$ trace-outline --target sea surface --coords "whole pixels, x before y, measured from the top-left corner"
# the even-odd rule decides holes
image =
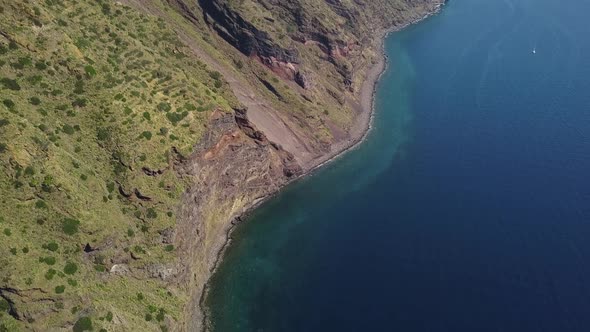
[[[375,127],[362,145],[306,179],[296,182],[256,211],[234,231],[232,243],[211,283],[211,290],[205,302],[214,331],[546,331],[590,331],[590,25],[588,0],[451,0],[440,14],[390,36],[385,43],[391,64],[377,87]]]

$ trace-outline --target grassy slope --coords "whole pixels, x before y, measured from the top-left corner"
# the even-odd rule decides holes
[[[153,262],[163,263],[175,260],[174,247],[161,243],[158,231],[174,226],[174,210],[187,180],[177,178],[171,170],[155,178],[144,174],[141,168],[164,169],[170,164],[172,146],[187,154],[203,132],[203,121],[214,108],[229,111],[236,102],[223,81],[188,54],[173,32],[162,22],[111,2],[46,0],[42,1],[0,1],[0,30],[6,38],[0,37],[0,169],[0,232],[0,287],[15,288],[38,300],[28,302],[23,313],[31,326],[36,326],[38,319],[45,326],[61,326],[73,323],[83,316],[90,316],[96,329],[115,327],[109,320],[122,321],[124,326],[145,330],[158,329],[157,315],[161,310],[176,320],[187,298],[156,279],[143,280],[114,276],[103,271],[108,259],[141,268]],[[137,189],[152,201],[123,197],[118,190],[119,183],[126,193]],[[0,321],[11,330],[23,328],[23,324],[2,313]],[[102,250],[88,254],[82,250],[87,243]],[[146,322],[148,314],[154,318]]]

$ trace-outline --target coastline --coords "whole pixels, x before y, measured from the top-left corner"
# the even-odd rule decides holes
[[[435,5],[433,10],[420,18],[399,26],[396,26],[378,31],[376,39],[379,51],[379,55],[376,63],[372,64],[367,71],[360,90],[359,96],[361,112],[358,113],[352,126],[349,133],[350,137],[346,140],[337,143],[332,146],[332,151],[322,156],[312,160],[307,165],[303,165],[304,173],[298,177],[284,185],[313,174],[313,172],[359,146],[366,138],[371,131],[375,112],[375,98],[378,84],[382,76],[389,69],[389,59],[385,49],[385,42],[390,34],[401,30],[407,27],[418,23],[440,12],[447,0],[441,0],[441,2]]]
[[[307,164],[302,166],[304,170],[302,174],[283,184],[279,189],[264,196],[258,198],[244,208],[242,212],[235,216],[232,215],[230,224],[226,231],[225,240],[218,251],[206,282],[201,290],[198,302],[198,311],[200,315],[190,318],[197,320],[198,331],[210,331],[210,325],[208,309],[204,304],[209,291],[211,278],[217,270],[227,249],[231,244],[232,240],[231,236],[235,227],[239,224],[255,209],[279,193],[288,185],[311,175],[322,167],[332,162],[361,145],[368,136],[372,128],[375,114],[375,100],[378,84],[382,77],[389,67],[389,59],[385,49],[385,43],[390,33],[394,33],[439,13],[446,0],[441,0],[433,9],[422,17],[402,25],[380,30],[376,35],[375,42],[378,46],[379,54],[375,63],[370,65],[365,75],[359,94],[359,102],[361,110],[356,116],[354,123],[349,132],[349,138],[333,145],[330,152],[322,156],[312,160]]]

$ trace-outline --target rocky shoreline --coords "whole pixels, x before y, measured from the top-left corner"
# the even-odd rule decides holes
[[[225,232],[226,238],[215,258],[214,265],[200,295],[198,303],[199,308],[197,317],[190,317],[199,331],[207,331],[211,328],[209,319],[208,310],[204,304],[210,287],[209,282],[222,260],[226,250],[231,244],[231,235],[236,226],[244,220],[251,212],[269,199],[276,195],[289,184],[311,175],[317,170],[357,147],[366,139],[372,128],[375,110],[375,98],[378,83],[383,75],[387,70],[389,65],[388,57],[385,50],[385,42],[389,34],[403,29],[411,25],[418,23],[427,18],[438,13],[446,1],[442,0],[432,10],[421,18],[402,25],[379,31],[375,40],[380,50],[377,62],[370,66],[366,73],[359,95],[361,110],[356,116],[353,126],[350,130],[348,139],[333,145],[330,152],[303,165],[303,173],[287,182],[277,190],[255,200],[243,209],[242,213],[231,221],[231,225]]]

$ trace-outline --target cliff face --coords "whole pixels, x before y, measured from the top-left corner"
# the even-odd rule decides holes
[[[247,56],[257,56],[262,61],[270,61],[273,59],[283,62],[297,63],[298,59],[297,52],[293,50],[286,50],[271,41],[268,33],[258,29],[253,25],[247,21],[236,11],[232,10],[226,2],[220,1],[214,1],[200,0],[199,3],[204,16],[205,22],[229,43]]]
[[[291,64],[296,68],[302,61],[299,54],[305,51],[303,46],[312,44],[324,53],[321,59],[330,62],[341,76],[340,82],[351,88],[354,69],[344,59],[354,62],[367,54],[362,54],[362,48],[373,44],[373,34],[380,29],[406,23],[410,20],[418,18],[427,10],[432,9],[434,1],[425,0],[405,1],[346,1],[334,0],[316,1],[294,0],[285,1],[273,0],[261,0],[236,3],[225,0],[200,0],[199,3],[206,23],[224,39],[248,57],[257,57],[259,61],[272,68],[278,63]],[[305,89],[304,85],[298,78],[297,82]],[[303,75],[300,70],[294,72]],[[259,27],[250,22],[256,22]],[[313,62],[319,59],[309,59]],[[248,6],[253,9],[245,10]]]
[[[0,253],[0,330],[81,330],[88,327],[118,331],[197,330],[203,327],[199,301],[233,225],[244,212],[291,181],[358,140],[368,121],[372,85],[366,74],[374,78],[381,60],[379,39],[386,28],[407,24],[438,8],[437,0],[139,0],[105,1],[49,0],[40,2],[0,1],[0,164],[0,225],[3,230]]]
[[[244,110],[236,110],[235,115],[215,113],[211,116],[207,133],[196,147],[194,152],[183,164],[181,172],[194,179],[193,184],[183,196],[174,242],[183,255],[178,276],[180,284],[186,285],[192,299],[186,309],[187,320],[183,329],[195,330],[201,316],[199,305],[202,289],[218,259],[226,236],[234,221],[246,209],[256,202],[276,191],[291,179],[303,173],[302,169],[294,160],[292,155],[270,141],[248,121]]]

